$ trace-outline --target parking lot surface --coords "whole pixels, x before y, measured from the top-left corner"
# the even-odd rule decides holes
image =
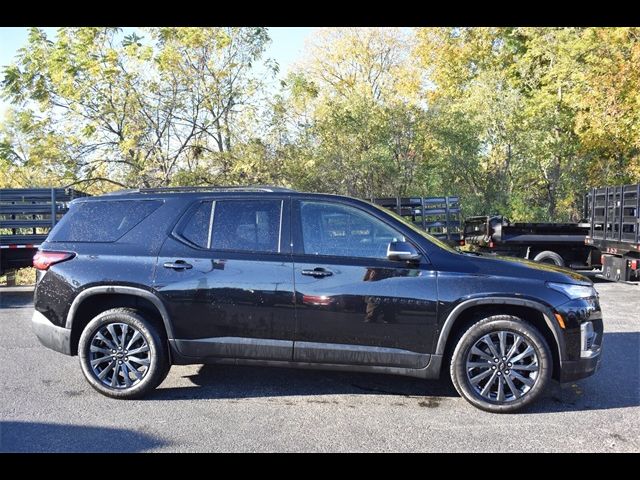
[[[523,414],[501,415],[485,413],[464,402],[452,388],[435,381],[381,375],[268,368],[213,366],[175,366],[159,389],[145,400],[127,401],[111,400],[94,391],[82,377],[77,357],[68,357],[42,347],[29,328],[32,308],[30,292],[0,293],[0,452],[33,452],[250,451],[415,451],[438,452],[640,451],[640,285],[597,283],[605,319],[604,357],[601,369],[592,377],[561,387],[555,383],[544,398]]]

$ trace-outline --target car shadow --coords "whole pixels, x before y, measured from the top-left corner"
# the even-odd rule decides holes
[[[404,397],[420,397],[438,399],[444,397],[454,397],[458,395],[453,386],[446,382],[428,381],[410,377],[368,373],[269,367],[212,365],[202,365],[196,374],[187,377],[198,388],[162,388],[147,397],[151,400],[179,399],[183,400],[198,399],[234,399],[264,397],[332,395],[384,395]]]
[[[77,425],[68,425],[48,423],[12,421],[1,421],[0,426],[0,452],[6,453],[27,452],[87,452],[91,453],[104,452],[140,452],[166,445],[169,443],[143,432],[123,429]]]
[[[438,406],[441,398],[459,396],[450,382],[433,380],[427,381],[415,378],[390,375],[285,368],[211,365],[202,365],[196,374],[186,377],[197,387],[159,388],[147,398],[153,400],[237,399],[263,397],[339,395],[382,395],[419,398],[422,406]],[[620,408],[640,406],[640,374],[637,367],[640,362],[640,332],[605,333],[603,360],[599,371],[593,376],[578,382],[563,385],[553,382],[543,397],[526,410],[527,414]]]

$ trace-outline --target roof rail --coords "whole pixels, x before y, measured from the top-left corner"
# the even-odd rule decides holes
[[[166,187],[132,189],[128,189],[112,192],[106,195],[134,193],[150,194],[161,193],[178,193],[201,192],[287,192],[294,192],[294,190],[283,187],[275,186],[266,186],[259,185],[255,186],[204,186],[200,187],[190,186]]]
[[[120,189],[122,190],[118,190],[110,192],[108,192],[101,195],[121,195],[123,194],[136,193],[140,191],[137,189]]]

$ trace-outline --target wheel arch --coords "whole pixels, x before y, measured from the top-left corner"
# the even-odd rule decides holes
[[[466,300],[456,306],[448,315],[444,322],[438,338],[435,354],[445,357],[450,350],[456,346],[451,344],[461,329],[466,329],[478,315],[488,315],[511,314],[522,318],[533,324],[545,338],[552,352],[553,362],[553,377],[557,378],[564,359],[564,338],[554,317],[552,309],[540,302],[528,299],[505,297],[492,297]]]
[[[77,354],[78,342],[83,329],[95,315],[111,308],[124,307],[130,307],[150,313],[151,320],[156,322],[168,339],[174,338],[171,322],[166,308],[160,299],[153,293],[142,288],[129,286],[98,286],[88,288],[79,293],[73,301],[66,317],[65,327],[71,331],[71,355]]]

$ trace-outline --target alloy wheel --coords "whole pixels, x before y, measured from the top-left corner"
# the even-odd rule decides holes
[[[101,383],[108,387],[119,389],[125,389],[137,384],[143,379],[149,370],[151,359],[150,348],[144,336],[135,328],[124,323],[110,323],[101,327],[93,336],[90,343],[89,360],[92,372]]]
[[[484,335],[476,341],[467,354],[466,363],[466,370],[468,381],[477,394],[490,402],[505,403],[512,402],[526,395],[534,386],[539,376],[540,365],[537,353],[531,342],[524,336],[508,330],[501,330]]]

